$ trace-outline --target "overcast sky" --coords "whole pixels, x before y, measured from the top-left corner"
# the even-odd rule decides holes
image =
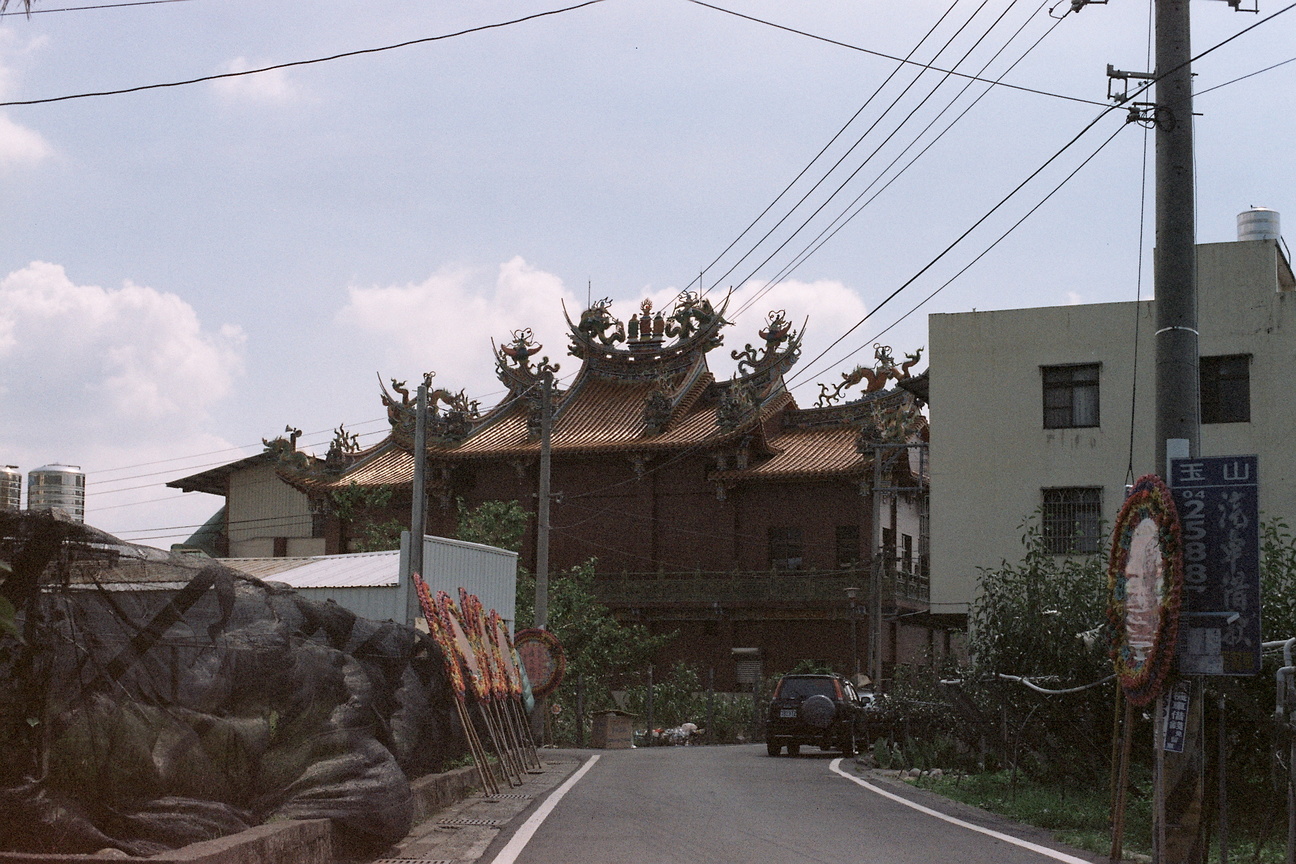
[[[1107,93],[1106,68],[1146,70],[1148,3],[1117,0],[1054,20],[1036,2],[895,0],[719,3],[732,10],[844,44],[832,44],[680,0],[606,0],[580,9],[404,48],[179,87],[0,109],[0,461],[28,470],[50,462],[80,464],[88,473],[87,522],[161,547],[184,538],[222,503],[211,496],[167,490],[163,482],[248,454],[292,423],[320,453],[338,422],[375,442],[384,430],[376,375],[413,380],[423,371],[489,405],[499,398],[489,343],[529,326],[567,377],[578,365],[566,352],[561,303],[575,316],[589,298],[611,297],[621,319],[647,296],[662,306],[699,276],[743,310],[711,365],[722,376],[772,308],[810,323],[794,395],[803,406],[881,341],[903,354],[926,344],[926,313],[1134,299],[1137,287],[1144,131],[1113,110],[934,266],[923,268],[1099,115]],[[185,80],[444,35],[563,7],[562,1],[391,3],[187,1],[0,18],[0,101],[13,102]],[[1199,242],[1235,240],[1235,214],[1255,204],[1292,212],[1295,62],[1200,96],[1197,119]],[[1195,64],[1199,92],[1296,55],[1296,10],[1262,25]],[[1204,0],[1193,4],[1195,52],[1208,48],[1283,7],[1264,0],[1257,16]],[[1026,54],[1003,80],[1036,93],[904,68],[872,53],[908,55],[993,79]],[[905,321],[895,322],[974,260],[1096,150],[1091,162],[1015,231]],[[757,227],[722,254],[881,86],[852,124]],[[868,204],[789,274],[786,269],[853,200]],[[983,98],[891,185],[879,189],[987,88]],[[807,362],[872,310],[876,313],[816,365]],[[77,0],[36,0],[35,11],[81,5]]]

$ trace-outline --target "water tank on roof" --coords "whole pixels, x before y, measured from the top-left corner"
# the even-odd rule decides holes
[[[0,468],[0,511],[7,510],[16,511],[20,509],[20,504],[22,476],[18,466],[6,465]]]
[[[56,508],[64,510],[77,522],[84,522],[85,498],[85,475],[78,466],[55,463],[30,471],[28,475],[28,496],[27,509],[34,511]]]
[[[1245,241],[1270,239],[1275,240],[1280,239],[1280,217],[1277,211],[1262,207],[1253,207],[1237,215],[1237,221],[1238,241]]]

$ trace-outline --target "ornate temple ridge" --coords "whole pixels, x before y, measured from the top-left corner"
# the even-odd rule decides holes
[[[842,383],[822,389],[817,407],[799,408],[785,384],[785,376],[799,360],[806,323],[794,327],[783,310],[770,311],[755,340],[728,353],[738,366],[730,380],[717,380],[707,365],[708,353],[722,345],[728,298],[719,307],[688,291],[680,296],[668,314],[644,300],[628,321],[615,318],[610,299],[598,300],[573,321],[563,309],[570,329],[568,351],[581,365],[565,389],[556,383],[558,368],[527,328],[492,346],[497,375],[508,391],[498,404],[484,411],[462,391],[433,387],[433,373],[425,374],[429,408],[427,457],[431,464],[536,459],[546,379],[550,380],[554,451],[572,454],[629,453],[637,458],[698,448],[713,454],[731,453],[732,464],[747,472],[855,474],[864,467],[861,459],[876,440],[919,439],[926,424],[914,395],[885,385],[906,380],[921,351],[896,364],[889,348],[875,346],[876,365],[842,374]],[[360,453],[353,438],[340,435],[324,465],[294,465],[281,458],[281,473],[305,487],[343,485],[353,477],[363,482],[405,482],[416,426],[416,399],[403,381],[392,380],[389,389],[380,377],[381,395],[391,428],[389,439]],[[840,404],[854,386],[860,385],[855,401]]]

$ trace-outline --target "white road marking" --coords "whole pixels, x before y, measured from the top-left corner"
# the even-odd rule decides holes
[[[491,864],[513,864],[540,826],[561,800],[601,757],[593,754],[590,759],[548,797],[516,832],[493,860]]]
[[[840,764],[842,760],[838,758],[830,762],[830,769],[839,775],[875,793],[918,811],[945,821],[1026,849],[1068,864],[1094,864],[1091,860],[1079,858],[1038,844],[970,823],[927,807],[890,792],[842,770]]]

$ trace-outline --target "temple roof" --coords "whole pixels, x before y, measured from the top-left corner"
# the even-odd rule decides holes
[[[741,450],[730,465],[719,455],[712,479],[726,481],[862,475],[871,462],[860,444],[862,431],[890,428],[892,434],[913,434],[915,421],[925,425],[912,394],[882,388],[889,379],[903,380],[918,355],[900,371],[885,348],[878,351],[879,366],[843,374],[843,383],[821,394],[819,408],[798,409],[782,378],[799,358],[802,332],[791,325],[783,312],[770,312],[758,342],[730,352],[739,370],[729,381],[717,381],[707,365],[707,354],[722,344],[727,302],[719,308],[686,292],[668,316],[645,301],[626,324],[612,317],[608,300],[599,301],[571,323],[569,353],[582,363],[567,389],[550,384],[552,404],[551,447],[555,456],[696,451],[713,454]],[[484,412],[463,393],[432,387],[432,374],[425,375],[429,402],[427,456],[433,464],[526,458],[539,456],[544,381],[559,370],[525,329],[496,348],[496,372],[508,391],[500,403]],[[412,481],[416,401],[403,382],[392,380],[392,391],[381,388],[392,432],[386,440],[364,451],[331,452],[327,460],[308,466],[281,463],[280,475],[303,491],[321,491],[349,484],[406,486]],[[843,390],[867,379],[867,392],[856,402],[835,406]]]

